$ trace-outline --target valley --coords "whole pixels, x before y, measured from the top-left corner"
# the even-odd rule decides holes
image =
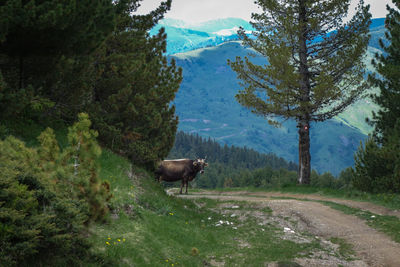
[[[206,138],[210,137],[223,144],[252,148],[263,153],[273,153],[289,161],[298,162],[298,135],[295,121],[284,121],[281,128],[276,128],[268,124],[265,118],[258,117],[243,107],[236,101],[235,96],[241,88],[235,74],[227,64],[227,59],[234,60],[236,56],[244,57],[250,54],[252,62],[259,64],[267,64],[266,60],[250,49],[242,46],[240,41],[231,41],[227,42],[215,43],[210,47],[195,49],[196,45],[192,46],[193,50],[168,56],[176,61],[177,65],[183,69],[183,81],[174,102],[179,120],[179,130],[189,133],[196,134]],[[333,119],[320,123],[312,124],[310,129],[311,141],[311,167],[321,173],[328,171],[337,176],[344,168],[354,165],[354,153],[360,144],[373,129],[364,120],[379,108],[369,98],[369,93],[375,93],[377,89],[372,87],[355,103],[344,112]],[[381,53],[376,42],[384,36],[384,19],[373,19],[371,26],[371,40],[368,52],[364,59],[368,70],[372,70],[371,61],[375,53]],[[191,41],[191,36],[187,36],[183,32],[172,34],[172,42],[187,43],[182,38],[186,36]],[[215,23],[207,29],[220,30],[224,27],[232,28],[237,21],[228,20],[227,25],[219,21],[221,25],[218,29]],[[170,27],[190,27],[181,23],[166,20],[161,26],[167,25],[167,34]],[[205,25],[193,28],[197,30],[205,29]]]

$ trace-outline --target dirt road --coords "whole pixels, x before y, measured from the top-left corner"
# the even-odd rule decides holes
[[[314,200],[324,200],[338,203],[370,211],[377,214],[391,215],[400,217],[400,211],[392,211],[385,208],[369,203],[330,198],[314,195],[285,194],[277,193],[226,192],[218,194],[211,191],[206,191],[199,193],[192,193],[189,195],[182,195],[179,197],[190,198],[209,198],[226,201],[245,201],[251,203],[261,203],[271,208],[275,217],[288,217],[296,221],[296,231],[305,231],[326,240],[333,237],[342,238],[352,245],[357,257],[359,260],[351,262],[348,266],[400,266],[400,244],[392,241],[390,237],[368,226],[364,220],[352,215],[348,215],[317,202],[288,199],[275,199],[278,197],[287,197]],[[303,259],[299,261],[302,266],[319,266],[325,263],[309,261]],[[338,265],[326,263],[330,266],[336,266]]]

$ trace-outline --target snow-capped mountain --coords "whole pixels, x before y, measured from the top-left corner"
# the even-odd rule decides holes
[[[151,35],[157,34],[160,28],[164,27],[167,34],[167,54],[169,55],[193,50],[206,47],[215,46],[225,42],[238,39],[237,30],[242,26],[249,34],[253,29],[250,23],[240,18],[230,18],[213,20],[199,23],[190,23],[180,20],[165,18],[159,22],[159,24],[153,28],[150,32]]]

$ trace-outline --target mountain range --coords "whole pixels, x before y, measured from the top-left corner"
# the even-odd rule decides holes
[[[158,31],[157,27],[165,27],[167,34],[167,50],[170,59],[175,59],[178,66],[183,68],[183,80],[179,91],[174,102],[179,120],[179,129],[189,133],[194,133],[204,137],[211,137],[223,144],[249,147],[264,153],[274,153],[290,161],[298,162],[298,135],[295,121],[285,121],[280,129],[267,124],[266,120],[253,114],[235,101],[235,95],[240,88],[236,75],[227,64],[227,59],[234,60],[236,56],[244,57],[250,52],[249,48],[243,47],[235,31],[240,25],[247,31],[251,31],[251,25],[244,20],[229,18],[193,25],[177,20],[165,19],[152,31]],[[321,123],[312,124],[310,129],[311,145],[311,166],[320,173],[328,171],[336,175],[345,168],[354,164],[354,153],[360,144],[372,130],[370,126],[365,123],[365,118],[371,115],[372,110],[378,110],[368,97],[368,93],[374,93],[377,89],[371,88],[367,94],[341,114],[335,118]],[[371,60],[375,53],[382,53],[379,49],[378,40],[384,37],[384,19],[374,19],[370,27],[371,39],[365,60],[368,71],[372,71]],[[260,56],[256,56],[252,61],[259,64],[267,64],[266,60]],[[177,51],[182,53],[173,53]]]
[[[237,31],[241,26],[250,33],[253,29],[250,23],[240,18],[230,18],[213,20],[195,24],[191,24],[180,20],[165,18],[159,22],[159,24],[150,31],[150,36],[157,33],[162,26],[167,34],[167,55],[185,52],[200,48],[216,46],[225,42],[238,39]]]

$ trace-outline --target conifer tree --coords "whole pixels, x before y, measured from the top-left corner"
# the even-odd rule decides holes
[[[23,142],[11,136],[0,142],[0,201],[0,254],[1,264],[5,266],[26,266],[44,257],[52,258],[63,257],[68,254],[73,258],[83,258],[88,256],[89,245],[83,233],[84,223],[87,219],[87,215],[82,212],[81,204],[79,200],[71,198],[71,194],[65,188],[55,177],[61,178],[67,174],[59,164],[47,162],[48,159],[57,162],[54,157],[58,157],[58,149],[55,145],[54,133],[48,129],[41,136],[42,145],[39,149],[27,148]]]
[[[110,191],[108,193],[109,184],[101,182],[98,176],[98,171],[99,167],[96,161],[101,154],[101,149],[96,140],[98,134],[95,130],[90,129],[91,123],[87,114],[81,113],[78,117],[78,121],[73,126],[69,127],[68,138],[69,144],[68,148],[64,151],[62,156],[64,163],[69,171],[70,182],[69,182],[77,199],[85,200],[88,206],[88,213],[89,219],[87,223],[91,221],[102,220],[108,211],[107,202],[111,197]],[[42,142],[47,140],[46,138],[42,138]],[[50,145],[54,142],[45,142]]]
[[[370,122],[374,127],[374,137],[377,142],[384,145],[388,142],[388,139],[394,129],[397,122],[400,122],[400,109],[398,108],[400,105],[400,11],[400,0],[394,0],[393,2],[398,9],[387,6],[388,14],[385,21],[385,26],[387,30],[384,35],[391,45],[386,46],[381,39],[380,41],[380,45],[384,52],[383,54],[376,54],[375,58],[372,62],[378,75],[374,74],[369,76],[372,83],[380,89],[380,95],[374,95],[373,101],[382,108],[377,113],[373,113],[373,117]]]
[[[400,0],[393,1],[397,8],[391,8],[387,6],[389,12],[385,21],[386,30],[385,35],[390,44],[386,47],[381,39],[380,44],[385,53],[381,54],[376,54],[372,61],[377,73],[370,75],[369,78],[373,85],[377,86],[380,90],[379,94],[373,96],[373,100],[381,107],[377,113],[373,113],[372,120],[368,121],[374,128],[373,137],[367,140],[364,145],[361,144],[355,156],[355,164],[352,182],[355,187],[363,191],[376,192],[392,192],[396,193],[400,192],[400,88]]]
[[[112,0],[101,0],[93,2],[88,0],[73,1],[67,0],[55,1],[49,0],[37,1],[5,0],[0,2],[0,28],[2,32],[0,38],[0,54],[7,56],[7,62],[3,62],[3,68],[7,70],[8,84],[14,88],[24,88],[38,80],[35,76],[43,77],[44,71],[50,71],[58,57],[62,55],[88,54],[98,46],[112,30],[114,26],[114,6]]]
[[[280,121],[276,118],[293,119],[297,122],[299,137],[299,162],[298,183],[303,184],[309,184],[311,168],[310,143],[310,123],[323,121],[332,118],[341,112],[357,98],[365,89],[363,56],[366,50],[369,38],[368,33],[370,20],[369,7],[364,5],[362,0],[359,3],[355,14],[349,22],[344,22],[348,12],[349,0],[257,0],[256,3],[262,8],[263,12],[259,14],[252,14],[255,38],[248,36],[243,28],[238,31],[244,45],[249,46],[268,60],[268,64],[261,66],[252,63],[249,57],[242,58],[237,57],[235,62],[228,61],[245,88],[238,93],[236,97],[239,103],[252,110],[255,114],[265,117],[271,125],[280,126]]]
[[[27,118],[36,120],[49,112],[55,113],[64,119],[66,117],[72,121],[76,118],[77,113],[82,111],[83,103],[87,102],[91,79],[85,75],[95,76],[88,69],[90,56],[94,51],[114,29],[115,4],[113,0],[101,0],[97,1],[83,0],[63,0],[57,1],[49,0],[35,1],[5,0],[0,2],[0,68],[7,86],[3,92],[5,104],[0,103],[0,112],[5,118],[22,119]]]
[[[152,167],[154,162],[166,156],[173,145],[177,124],[174,107],[169,104],[174,99],[182,78],[181,69],[177,68],[174,61],[168,62],[164,54],[166,49],[166,35],[162,29],[156,36],[149,36],[148,32],[163,16],[170,7],[171,1],[164,2],[158,8],[147,15],[132,15],[138,6],[138,0],[120,1],[118,7],[117,27],[115,31],[106,41],[102,49],[98,51],[96,61],[96,69],[100,76],[95,82],[93,101],[90,111],[94,126],[100,132],[100,140],[113,150],[128,156],[134,164]]]

